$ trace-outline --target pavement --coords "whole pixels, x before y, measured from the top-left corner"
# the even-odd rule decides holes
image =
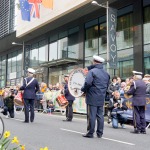
[[[148,129],[146,135],[140,134],[132,134],[129,132],[133,130],[133,127],[129,125],[126,125],[126,129],[122,129],[120,126],[118,129],[113,129],[109,123],[108,125],[105,121],[104,133],[103,137],[100,139],[95,136],[91,139],[82,137],[82,134],[86,132],[86,115],[75,114],[72,122],[65,122],[61,121],[66,118],[58,112],[50,115],[36,112],[35,117],[35,123],[22,123],[24,119],[24,115],[22,111],[22,113],[18,113],[14,119],[6,119],[3,115],[2,117],[5,123],[5,129],[10,131],[12,136],[17,136],[20,142],[26,146],[26,150],[38,150],[42,147],[46,146],[51,150],[107,150],[120,150],[120,149],[124,150],[128,149],[133,150],[149,150],[150,144],[149,140],[150,136],[150,130]]]

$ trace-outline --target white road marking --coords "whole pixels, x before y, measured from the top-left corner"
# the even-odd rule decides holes
[[[118,140],[107,138],[103,137],[101,138],[107,140],[120,143],[129,145],[134,146],[136,145],[132,143],[131,143]],[[84,133],[72,130],[61,128],[59,129],[61,130],[74,133],[83,134],[84,134]]]

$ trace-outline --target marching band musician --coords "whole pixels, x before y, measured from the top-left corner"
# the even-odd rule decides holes
[[[93,136],[95,128],[95,121],[97,118],[97,137],[100,138],[102,137],[103,133],[104,122],[103,109],[104,102],[106,93],[109,83],[110,76],[109,75],[103,68],[102,62],[106,61],[102,58],[98,56],[93,56],[93,65],[89,66],[88,69],[89,71],[86,77],[84,85],[81,89],[86,95],[87,113],[87,133],[83,135],[84,136],[82,137],[93,138]]]
[[[132,105],[133,107],[133,119],[134,127],[134,131],[130,132],[132,133],[139,134],[139,133],[144,134],[146,134],[146,129],[145,131],[146,126],[145,115],[146,97],[146,85],[142,79],[142,72],[133,71],[134,76],[133,78],[134,80],[129,90],[129,91],[124,92],[129,95],[133,95]]]
[[[24,78],[23,85],[18,89],[23,90],[24,90],[23,97],[24,101],[25,115],[25,119],[24,123],[29,123],[29,108],[30,110],[30,122],[33,122],[34,120],[34,101],[36,96],[36,92],[39,91],[39,85],[37,79],[36,79],[33,77],[35,73],[35,70],[31,68],[28,68],[28,77],[26,78]]]
[[[73,118],[73,109],[72,104],[73,106],[73,102],[75,99],[76,98],[72,96],[69,91],[68,86],[68,82],[69,76],[68,74],[64,75],[64,79],[65,83],[63,91],[63,93],[65,97],[68,101],[68,104],[66,108],[66,119],[62,121],[67,121],[71,122]]]

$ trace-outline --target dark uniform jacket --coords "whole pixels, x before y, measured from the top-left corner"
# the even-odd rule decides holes
[[[9,109],[14,109],[14,96],[9,96],[5,98],[4,99],[4,106],[5,106]]]
[[[24,90],[23,97],[25,99],[35,99],[36,95],[36,92],[39,91],[39,85],[37,80],[35,78],[26,88],[26,82],[24,78],[23,84],[24,85],[20,87],[20,90]],[[27,78],[27,83],[31,82],[29,81],[34,77],[27,77],[26,80]]]
[[[105,97],[107,88],[108,88],[110,76],[109,75],[103,68],[103,65],[101,64],[95,64],[97,65],[93,65],[89,67],[88,68],[89,71],[86,77],[84,85],[81,89],[85,94],[86,92],[86,102],[88,105],[97,106],[103,106],[104,104]]]
[[[145,106],[146,104],[146,98],[145,100],[146,96],[146,85],[144,81],[142,80],[137,80],[133,82],[129,90],[130,91],[125,92],[128,93],[126,94],[133,95],[132,105],[135,106]]]
[[[74,98],[70,93],[68,88],[68,84],[65,84],[64,89],[64,93],[65,97],[68,101],[70,100],[74,101],[72,100],[75,100],[75,96]]]
[[[109,85],[108,89],[109,97],[112,98],[113,97],[112,93],[117,90],[118,91],[120,87],[119,83],[117,83],[114,85],[113,86],[113,82]]]

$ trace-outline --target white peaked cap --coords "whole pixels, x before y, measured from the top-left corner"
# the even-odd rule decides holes
[[[93,57],[94,60],[102,63],[106,60],[105,59],[99,56],[95,55]]]
[[[30,73],[34,74],[35,72],[35,70],[31,68],[28,68],[27,72],[28,71]]]
[[[142,75],[143,73],[142,72],[132,71],[134,75]]]

